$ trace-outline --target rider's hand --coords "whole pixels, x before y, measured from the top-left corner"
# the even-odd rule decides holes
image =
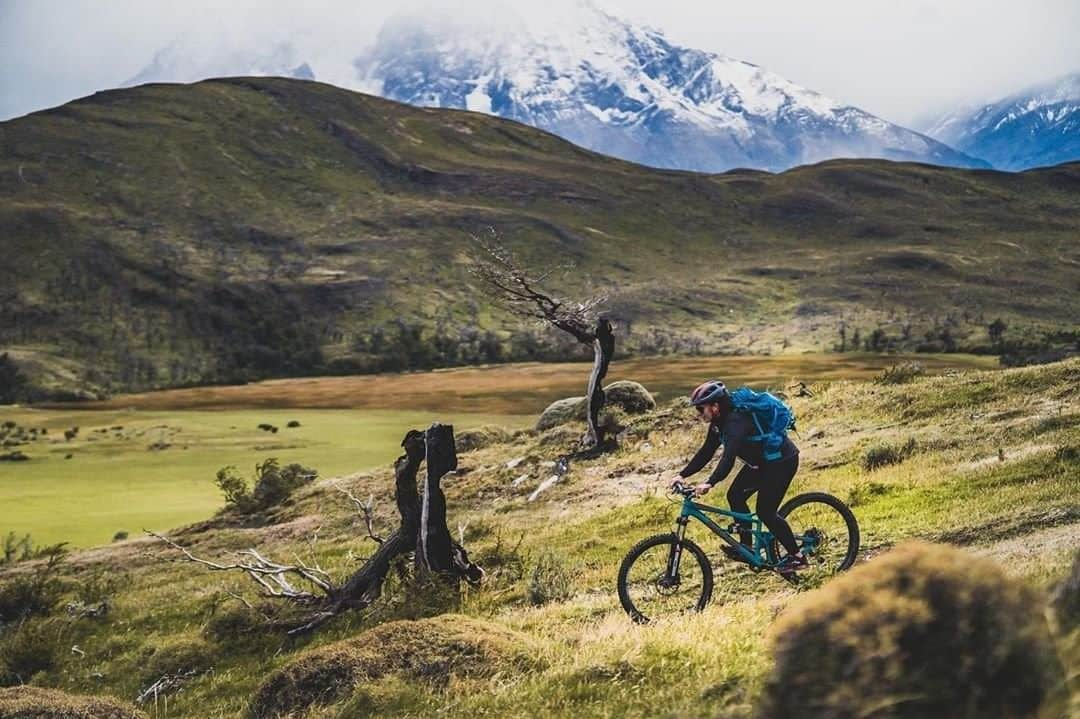
[[[713,485],[707,482],[705,482],[694,486],[694,492],[695,496],[702,496],[708,493],[713,487]]]
[[[677,473],[667,478],[667,482],[669,489],[674,489],[675,485],[679,483],[685,484],[687,480]]]

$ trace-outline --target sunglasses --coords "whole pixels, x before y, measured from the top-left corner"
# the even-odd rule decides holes
[[[700,405],[695,407],[696,412],[700,415],[704,414],[705,407],[704,405]]]

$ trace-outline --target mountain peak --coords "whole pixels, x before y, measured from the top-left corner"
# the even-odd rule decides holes
[[[419,106],[463,109],[496,115],[550,131],[589,149],[655,167],[715,172],[743,166],[773,171],[839,157],[872,157],[962,166],[986,166],[938,142],[796,84],[757,65],[717,53],[677,46],[659,30],[624,21],[589,0],[550,0],[537,7],[470,6],[468,14],[433,9],[398,12],[382,26],[372,47],[330,50],[302,35],[265,42],[259,50],[174,45],[162,52],[133,82],[194,79],[226,75],[279,75],[316,79]]]
[[[999,169],[1018,170],[1057,164],[1080,158],[1080,72],[1060,77],[1049,82],[1034,85],[997,100],[945,115],[931,125],[928,134],[963,151],[986,159]]]

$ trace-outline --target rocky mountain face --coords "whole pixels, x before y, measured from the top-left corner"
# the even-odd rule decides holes
[[[928,134],[966,153],[985,159],[998,169],[1019,170],[1056,164],[1080,159],[1080,73],[1075,73],[1045,84],[1031,87],[1002,99],[981,106],[976,109],[951,113],[939,119],[927,129]]]

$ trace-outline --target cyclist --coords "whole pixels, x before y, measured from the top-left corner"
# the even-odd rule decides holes
[[[807,561],[799,549],[790,526],[776,512],[798,468],[799,450],[791,440],[786,438],[780,449],[780,459],[765,461],[762,443],[749,440],[757,431],[748,413],[735,410],[728,391],[722,382],[714,380],[699,385],[690,393],[690,401],[708,427],[705,442],[686,466],[670,483],[682,482],[698,472],[712,459],[721,444],[724,452],[708,480],[693,487],[696,496],[702,496],[727,477],[738,457],[745,462],[728,489],[727,499],[732,510],[741,513],[750,513],[747,501],[752,494],[757,493],[757,514],[787,552],[776,568],[780,573],[788,576],[807,565]],[[749,549],[752,544],[751,526],[739,523],[740,542]],[[735,547],[724,546],[723,551],[732,559],[743,560]]]

